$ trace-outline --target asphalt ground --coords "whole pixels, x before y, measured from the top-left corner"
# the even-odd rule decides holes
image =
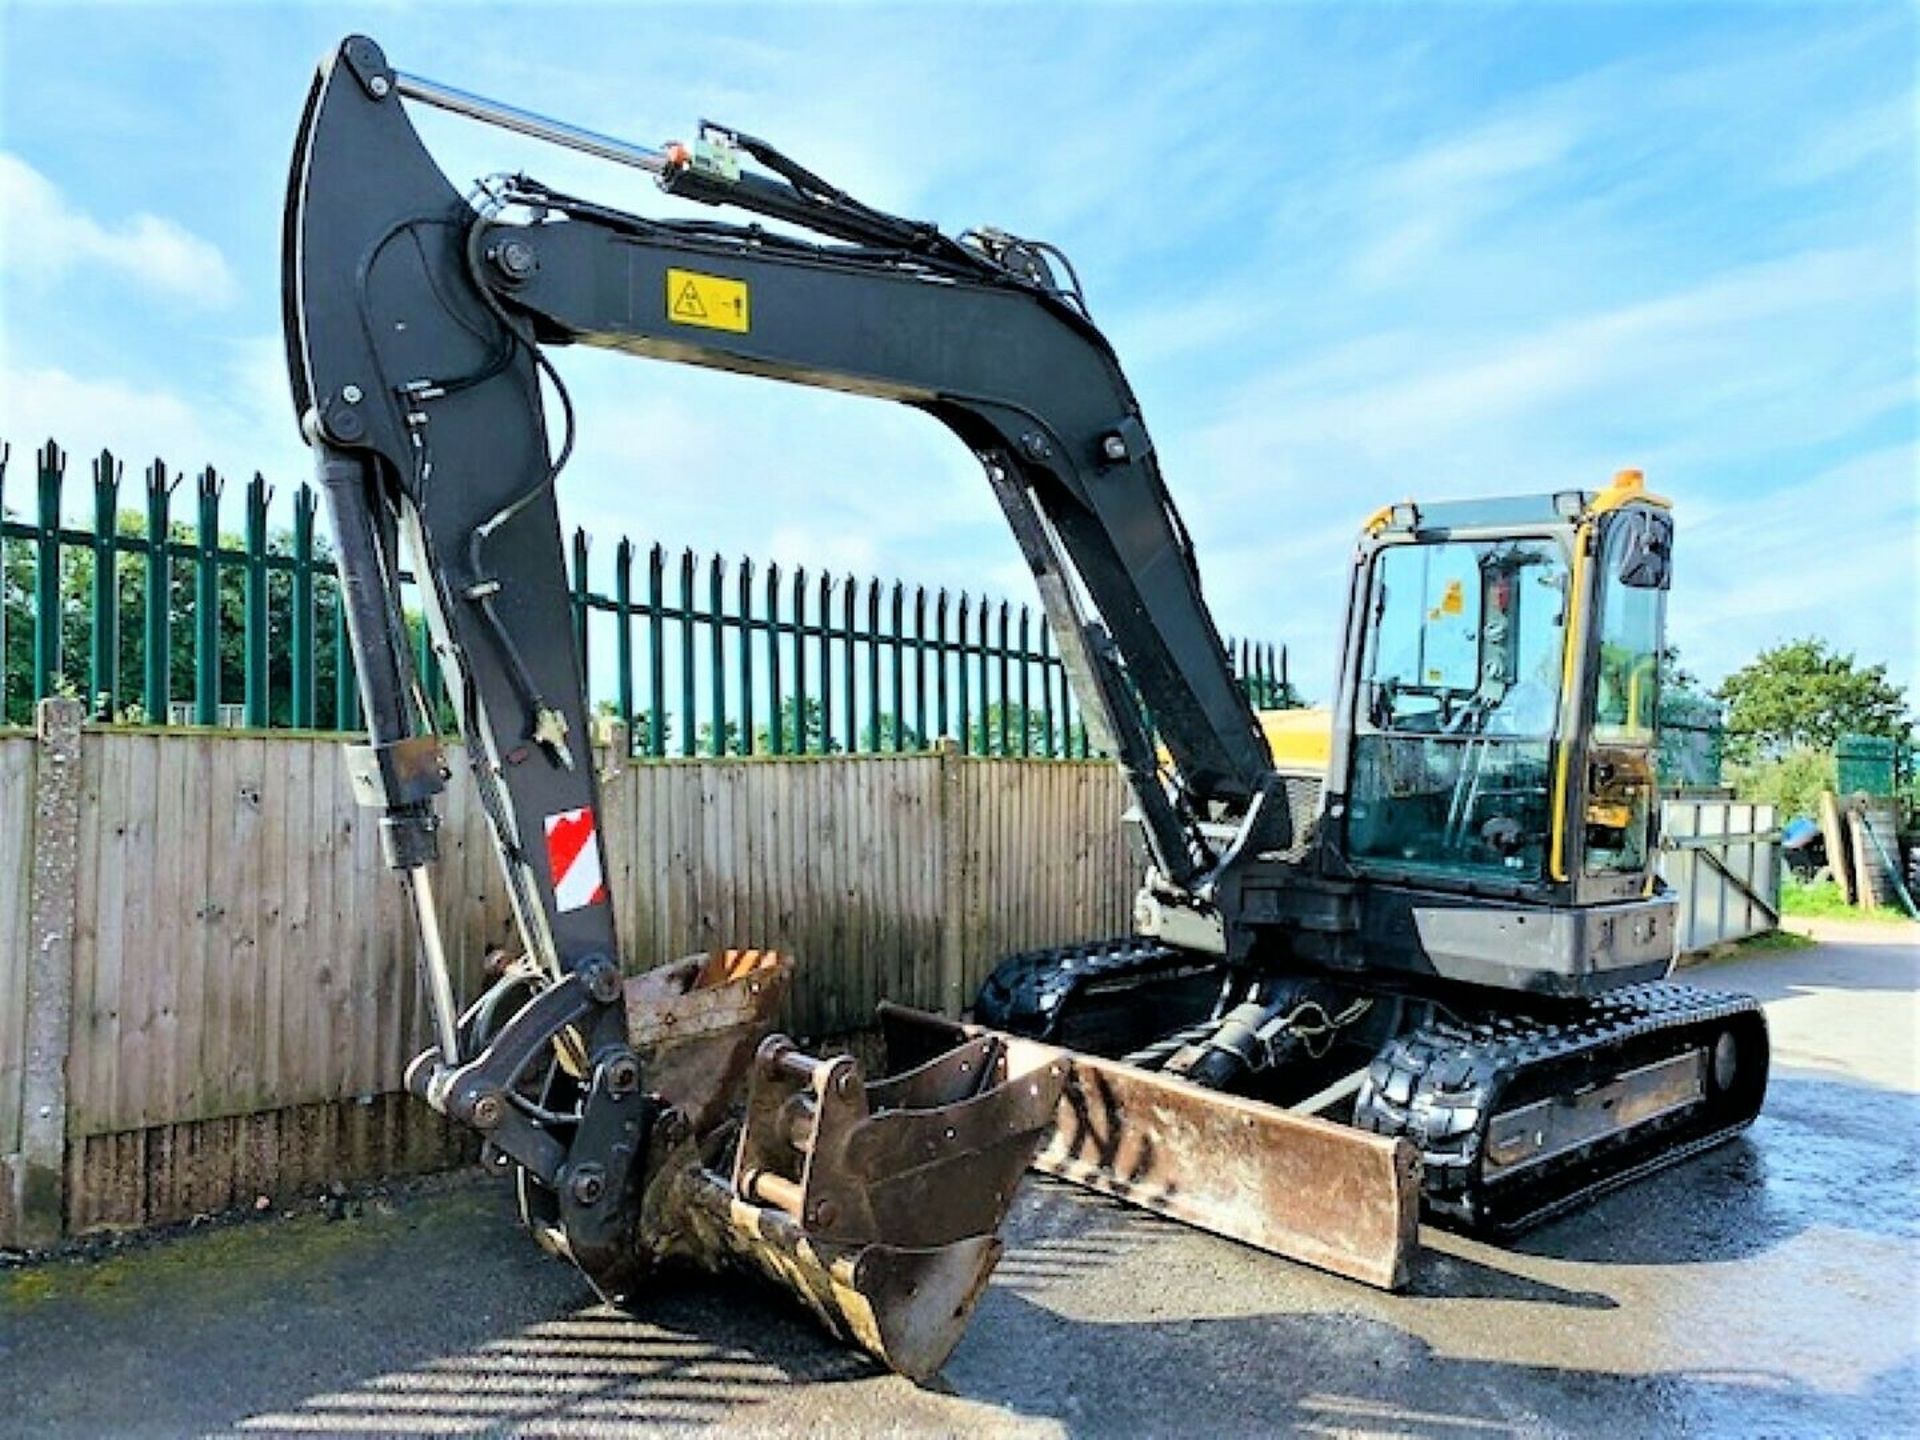
[[[40,1437],[232,1434],[620,1436],[717,1428],[756,1434],[891,1433],[1228,1436],[1282,1432],[1459,1437],[1547,1434],[1920,1434],[1920,927],[1822,926],[1817,949],[1746,954],[1695,973],[1705,984],[1753,991],[1768,1003],[1776,1073],[1765,1113],[1747,1135],[1500,1250],[1432,1231],[1410,1294],[1388,1297],[1048,1182],[1029,1184],[1009,1223],[1010,1251],[967,1336],[936,1383],[920,1389],[831,1344],[779,1296],[747,1285],[692,1279],[665,1287],[635,1316],[600,1308],[581,1280],[517,1233],[504,1189],[474,1178],[443,1180],[354,1203],[339,1219],[313,1210],[0,1272],[0,1433]]]

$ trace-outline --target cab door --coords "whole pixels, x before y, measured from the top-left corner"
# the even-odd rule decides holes
[[[1665,511],[1637,503],[1603,514],[1598,519],[1580,701],[1585,722],[1578,743],[1581,749],[1564,861],[1580,901],[1599,901],[1650,893],[1657,840],[1658,794],[1656,766],[1660,657],[1663,649],[1666,600],[1671,581],[1672,521]]]

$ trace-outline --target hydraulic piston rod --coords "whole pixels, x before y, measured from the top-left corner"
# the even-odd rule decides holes
[[[421,76],[395,71],[395,87],[403,97],[637,169],[659,176],[668,168],[668,156],[662,151],[614,138],[465,91]]]

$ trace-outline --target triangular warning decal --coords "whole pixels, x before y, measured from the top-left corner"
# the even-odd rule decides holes
[[[693,281],[689,279],[676,294],[672,307],[672,313],[675,317],[692,320],[703,320],[709,318],[707,310]]]
[[[743,334],[749,331],[750,294],[747,282],[729,277],[669,267],[665,274],[665,319],[672,324]]]

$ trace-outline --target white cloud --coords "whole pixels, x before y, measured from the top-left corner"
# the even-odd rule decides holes
[[[226,479],[226,518],[234,520],[243,485],[257,470],[279,489],[282,506],[291,487],[310,476],[310,459],[294,425],[277,338],[256,337],[226,346],[205,397],[166,387],[143,385],[118,377],[81,377],[59,367],[22,364],[11,358],[0,359],[0,438],[13,447],[8,473],[16,478],[32,464],[32,451],[51,436],[69,451],[69,482],[65,494],[69,518],[81,518],[90,502],[85,488],[72,480],[76,470],[105,447],[125,466],[121,496],[129,503],[145,467],[157,457],[175,474],[196,474],[209,464]],[[18,509],[24,493],[17,479],[8,486],[8,504]]]
[[[1423,260],[1463,236],[1471,227],[1521,201],[1529,181],[1563,162],[1574,143],[1574,126],[1565,116],[1545,108],[1493,121],[1467,133],[1438,141],[1404,160],[1390,163],[1375,177],[1367,208],[1385,219],[1378,232],[1352,259],[1352,274],[1358,283],[1369,286],[1418,282]]]
[[[227,305],[239,292],[236,281],[219,248],[168,219],[143,212],[112,222],[103,222],[75,207],[53,182],[16,155],[0,151],[0,270],[49,281],[98,267],[147,290],[211,307]]]
[[[1882,164],[1890,171],[1889,182],[1903,186],[1910,206],[1915,178],[1915,97],[1907,92],[1866,103],[1810,126],[1804,138],[1781,159],[1777,178],[1788,184],[1809,184],[1829,180],[1869,164]]]
[[[1715,680],[1769,645],[1813,634],[1869,663],[1886,662],[1895,682],[1911,687],[1920,680],[1920,466],[1920,448],[1908,442],[1877,449],[1771,493],[1682,508],[1670,629],[1690,667]]]

